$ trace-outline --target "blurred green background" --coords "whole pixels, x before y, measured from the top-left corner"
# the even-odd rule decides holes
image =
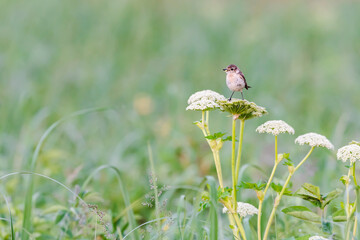
[[[273,138],[255,133],[256,127],[267,120],[282,119],[295,128],[295,136],[279,136],[280,152],[290,152],[297,162],[309,149],[294,144],[295,137],[306,132],[316,132],[327,136],[337,149],[352,140],[360,140],[360,5],[354,1],[147,1],[132,0],[110,1],[79,1],[1,0],[0,7],[0,174],[27,169],[28,162],[40,137],[53,122],[78,110],[95,107],[107,107],[112,110],[91,114],[67,121],[54,131],[44,146],[36,171],[54,178],[72,188],[81,183],[97,167],[103,164],[111,164],[120,168],[132,202],[143,197],[150,189],[148,178],[149,163],[147,145],[151,145],[154,154],[155,168],[159,184],[171,186],[190,185],[197,186],[204,175],[215,175],[211,154],[199,130],[191,123],[201,117],[198,112],[186,112],[187,98],[196,91],[210,89],[229,97],[230,93],[225,84],[225,74],[220,70],[230,64],[236,64],[241,68],[252,88],[244,93],[247,99],[267,108],[269,115],[246,122],[244,162],[262,165],[269,172],[273,159]],[[319,185],[326,191],[340,184],[338,180],[347,170],[335,159],[335,152],[317,149],[294,182],[297,187],[307,180]],[[118,213],[122,212],[123,204],[114,176],[108,172],[101,172],[91,184],[91,190],[100,194],[99,206]],[[47,181],[38,180],[34,190],[41,196],[35,205],[37,209],[66,200],[65,192]],[[2,184],[14,205],[21,207],[24,195],[24,178],[15,176]],[[210,131],[230,132],[231,120],[225,113],[215,112],[210,114]],[[230,176],[230,143],[222,150],[224,176]],[[138,203],[135,210],[141,222],[153,218],[152,211]],[[264,178],[258,172],[248,170],[246,177],[255,181]],[[287,170],[282,166],[278,176]],[[170,203],[168,209],[174,208]]]

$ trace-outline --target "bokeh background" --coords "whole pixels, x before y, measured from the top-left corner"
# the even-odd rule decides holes
[[[26,170],[37,142],[48,127],[57,120],[81,109],[106,106],[109,110],[90,114],[69,120],[56,129],[46,142],[35,171],[57,179],[72,188],[81,183],[94,169],[103,164],[113,164],[121,170],[131,201],[141,203],[147,192],[151,191],[148,176],[149,167],[148,143],[153,151],[156,173],[159,185],[176,186],[198,186],[203,176],[215,174],[211,154],[199,130],[191,123],[201,118],[198,112],[186,112],[187,98],[197,90],[211,89],[227,96],[231,93],[225,85],[225,74],[220,70],[230,64],[238,64],[252,88],[244,93],[247,99],[267,108],[269,115],[246,122],[243,162],[262,166],[269,173],[273,158],[273,137],[255,133],[256,127],[267,120],[282,119],[295,128],[295,136],[279,136],[280,152],[290,152],[295,163],[308,151],[307,147],[295,145],[294,140],[297,135],[309,132],[316,132],[327,136],[338,149],[352,140],[360,140],[360,5],[355,1],[167,1],[113,0],[99,1],[44,1],[38,0],[20,1],[1,0],[0,5],[0,171],[2,175],[15,171]],[[334,152],[318,148],[294,180],[294,186],[299,186],[306,181],[319,185],[325,192],[341,184],[338,180],[347,170],[336,158]],[[124,206],[114,176],[108,172],[100,172],[89,188],[99,196],[94,200],[103,209],[120,214]],[[70,196],[52,183],[37,178],[35,209],[44,209],[50,205],[66,201]],[[12,177],[0,184],[20,213],[24,195],[24,177]],[[231,120],[225,113],[213,112],[210,119],[211,132],[230,132]],[[134,208],[140,223],[154,217],[151,208],[135,203]],[[224,175],[230,177],[230,143],[222,151]],[[249,168],[244,177],[253,181],[265,179],[258,171]],[[279,180],[287,170],[283,166],[279,171]],[[169,202],[168,210],[177,209]],[[21,212],[16,222],[21,223]],[[253,198],[254,194],[249,192],[247,197]]]

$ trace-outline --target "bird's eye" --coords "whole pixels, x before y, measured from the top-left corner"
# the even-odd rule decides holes
[[[234,70],[232,67],[231,70]]]

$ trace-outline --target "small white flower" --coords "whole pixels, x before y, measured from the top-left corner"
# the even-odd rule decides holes
[[[245,217],[249,215],[251,216],[255,214],[258,214],[258,209],[252,205],[248,203],[238,202],[237,205],[237,212],[240,216],[241,217]],[[231,213],[225,206],[223,209],[223,213]]]
[[[310,240],[328,240],[328,238],[326,238],[319,236],[313,236],[308,239]]]
[[[324,136],[316,133],[308,133],[298,137],[295,139],[295,143],[302,145],[306,144],[311,146],[312,147],[324,147],[330,149],[334,149],[334,147],[332,143]]]
[[[349,159],[351,163],[354,163],[356,161],[360,161],[360,146],[356,144],[349,144],[351,145],[347,145],[337,150],[337,159],[342,161],[345,162]]]
[[[208,100],[201,100],[190,104],[186,109],[187,110],[203,111],[215,109],[220,107],[216,102]]]
[[[203,100],[207,100],[215,102],[219,100],[226,100],[226,98],[222,95],[214,91],[210,90],[202,90],[204,91],[199,91],[191,95],[188,100],[188,104],[190,105],[195,102]]]
[[[295,130],[289,125],[285,122],[281,120],[271,120],[273,121],[268,121],[261,125],[256,129],[257,132],[262,133],[267,133],[272,134],[276,136],[280,134],[281,133],[285,133],[294,134],[295,132]]]

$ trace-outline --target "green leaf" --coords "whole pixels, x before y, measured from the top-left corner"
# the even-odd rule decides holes
[[[345,186],[348,178],[346,175],[345,175],[344,175],[339,179]]]
[[[332,228],[333,230],[332,223],[330,222],[322,221],[322,231],[329,234],[332,234]]]
[[[342,190],[340,189],[336,189],[328,193],[324,196],[321,198],[323,199],[322,203],[321,208],[324,209],[326,205],[327,205],[333,200],[337,198],[342,192]]]
[[[228,137],[222,139],[222,141],[225,141],[223,142],[228,141],[232,141],[232,136],[228,136]],[[236,139],[236,141],[237,141],[237,140]]]
[[[260,183],[262,182],[255,183],[251,183],[243,181],[238,185],[238,188],[251,189],[259,191],[264,189],[266,185],[266,183]]]
[[[69,211],[64,210],[60,210],[57,215],[55,219],[55,224],[57,224],[65,217],[68,212]]]
[[[227,197],[231,196],[232,189],[228,187],[226,187],[222,189],[220,188],[219,188],[217,193],[218,199],[219,200],[225,199]]]
[[[295,195],[309,202],[318,207],[321,207],[322,205],[322,200],[319,187],[313,185],[308,183],[306,183],[302,185],[302,187],[297,191],[296,191]]]
[[[212,134],[214,135],[209,135],[204,138],[206,138],[210,140],[215,140],[224,136],[225,134],[226,133],[218,132],[216,133]]]
[[[270,185],[273,190],[278,193],[280,193],[282,191],[283,187],[281,184],[276,184],[272,182]],[[288,189],[290,188],[285,188],[284,192],[283,194],[288,196],[292,196],[292,194],[291,190]]]
[[[336,222],[346,222],[347,220],[346,213],[344,209],[341,209],[332,214],[333,221]]]
[[[283,165],[291,166],[295,166],[294,165],[293,161],[289,158],[290,154],[288,153],[283,153],[283,158],[287,160],[283,162]]]
[[[282,212],[286,214],[303,220],[319,223],[321,222],[321,217],[306,207],[302,206],[292,206],[283,209]]]

